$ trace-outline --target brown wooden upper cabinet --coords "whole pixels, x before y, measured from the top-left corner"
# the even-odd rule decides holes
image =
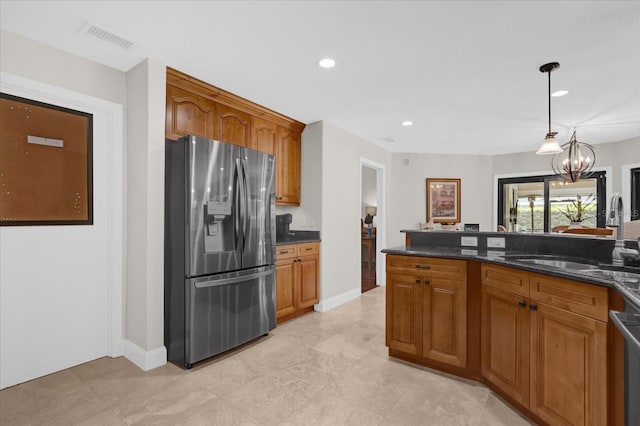
[[[217,140],[245,147],[250,147],[251,143],[250,139],[251,121],[251,116],[247,113],[238,110],[223,104],[215,103],[214,114],[215,119],[214,132],[214,139]]]
[[[299,205],[300,201],[301,135],[299,133],[283,127],[279,127],[279,132],[276,147],[276,204],[287,205]]]
[[[270,154],[275,156],[278,134],[278,125],[263,119],[256,117],[251,117],[252,122],[251,131],[251,144],[250,148],[256,150]]]
[[[166,139],[176,140],[185,135],[194,135],[212,139],[214,138],[214,104],[211,100],[192,92],[176,87],[167,85],[166,94]]]
[[[246,147],[274,155],[276,163],[276,205],[300,205],[301,137],[304,124],[173,69],[167,67],[166,116],[166,139],[175,140],[189,134],[222,141]]]

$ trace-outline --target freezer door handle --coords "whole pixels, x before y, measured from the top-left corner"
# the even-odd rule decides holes
[[[273,273],[273,269],[267,269],[267,270],[259,272],[249,275],[244,275],[222,279],[199,282],[197,282],[193,285],[197,288],[207,288],[219,286],[232,284],[262,277],[269,275]]]

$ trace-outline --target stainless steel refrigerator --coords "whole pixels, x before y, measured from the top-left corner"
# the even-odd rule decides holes
[[[165,141],[165,341],[169,361],[188,368],[197,362],[228,350],[270,332],[275,326],[275,211],[274,160],[273,156],[238,146],[188,135],[176,141]]]

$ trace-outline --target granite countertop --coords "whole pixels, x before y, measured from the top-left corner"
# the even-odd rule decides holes
[[[445,246],[439,247],[434,246],[413,248],[404,246],[399,246],[382,250],[382,253],[402,255],[475,260],[573,280],[614,288],[623,296],[625,300],[640,310],[640,268],[627,267],[623,268],[618,268],[607,265],[603,265],[585,258],[565,257],[557,255],[549,255],[511,250],[493,250]]]
[[[320,231],[307,231],[291,230],[285,235],[276,235],[276,245],[298,244],[301,243],[317,242],[321,241],[320,238]]]

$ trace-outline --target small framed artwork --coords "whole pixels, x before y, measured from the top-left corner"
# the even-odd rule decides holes
[[[451,224],[461,222],[461,210],[460,206],[461,192],[461,179],[439,178],[426,178],[426,198],[427,222]]]

